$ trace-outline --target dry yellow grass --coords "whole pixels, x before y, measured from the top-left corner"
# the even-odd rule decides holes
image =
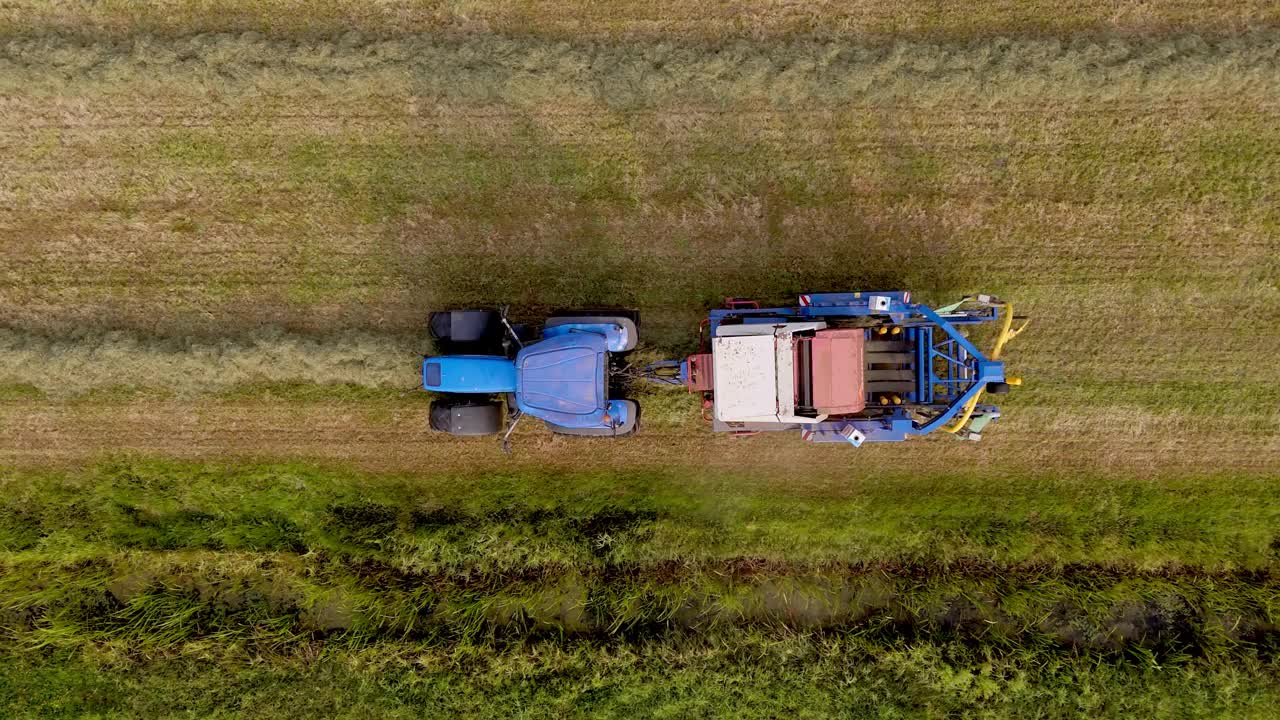
[[[1045,463],[1130,474],[1193,468],[1274,468],[1278,371],[1268,357],[1280,340],[1276,193],[1280,185],[1276,35],[987,40],[953,44],[905,41],[877,47],[844,40],[738,40],[722,52],[688,37],[674,43],[556,43],[531,32],[520,37],[415,35],[382,41],[244,36],[132,38],[112,45],[38,36],[4,45],[0,130],[0,315],[8,326],[0,383],[35,386],[54,397],[121,385],[161,392],[223,391],[242,383],[315,381],[395,388],[412,379],[425,312],[442,306],[509,303],[530,314],[557,305],[639,306],[651,351],[676,354],[687,348],[703,308],[730,294],[780,299],[811,289],[898,286],[941,300],[979,288],[1003,293],[1038,319],[1008,358],[1029,383],[984,444],[915,444],[833,457],[829,480],[878,466],[984,464],[1009,474]],[[0,455],[15,462],[79,461],[111,448],[195,456],[309,456],[398,469],[497,463],[491,443],[450,443],[425,435],[421,403],[345,397],[339,389],[331,400],[161,399],[110,393],[88,401],[27,398],[6,404]],[[731,462],[736,446],[709,436],[676,403],[650,418],[649,435],[603,450],[530,439],[532,459],[603,466],[664,461],[676,449],[707,464]],[[779,474],[813,450],[787,438],[759,440],[778,451],[758,472]]]

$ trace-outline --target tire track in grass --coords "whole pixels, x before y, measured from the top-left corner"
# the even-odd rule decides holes
[[[649,398],[640,398],[649,419],[639,435],[623,440],[582,441],[555,436],[536,424],[524,424],[515,433],[516,457],[506,458],[492,438],[457,438],[428,430],[426,395],[419,393],[403,398],[330,395],[299,399],[272,395],[270,387],[242,398],[114,396],[109,392],[72,402],[18,397],[0,404],[0,460],[25,465],[48,463],[80,465],[114,453],[136,453],[198,459],[292,458],[355,464],[362,468],[397,471],[543,466],[564,469],[668,466],[674,457],[689,466],[723,468],[800,485],[853,483],[880,468],[940,469],[949,466],[984,467],[995,476],[1045,466],[1139,477],[1204,470],[1273,471],[1280,466],[1280,439],[1274,415],[1247,414],[1218,417],[1206,425],[1204,413],[1129,405],[1008,407],[1004,419],[977,444],[961,442],[950,436],[878,444],[859,449],[805,444],[793,433],[775,433],[744,440],[713,433],[701,423],[692,397],[674,390],[656,404]],[[752,450],[749,466],[742,464],[743,449]],[[808,468],[799,479],[796,468]]]

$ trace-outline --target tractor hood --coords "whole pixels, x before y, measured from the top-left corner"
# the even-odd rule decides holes
[[[544,340],[521,350],[516,359],[517,381],[517,403],[521,411],[552,423],[568,426],[579,426],[585,422],[598,423],[604,417],[606,401],[606,337],[602,334],[587,332],[572,332]]]
[[[423,384],[425,389],[436,392],[474,394],[492,394],[513,392],[516,382],[516,374],[514,366],[508,358],[497,356],[458,355],[429,357],[424,360],[423,371]]]

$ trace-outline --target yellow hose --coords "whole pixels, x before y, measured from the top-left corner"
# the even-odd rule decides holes
[[[1014,314],[1012,305],[1008,303],[998,303],[993,306],[1003,308],[1005,313],[997,340],[989,356],[990,360],[995,361],[999,359],[1002,350],[1007,342],[1025,327],[1026,322],[1015,331],[1011,328]],[[961,414],[949,424],[942,428],[945,432],[956,433],[968,422],[985,389],[985,385],[966,403]]]

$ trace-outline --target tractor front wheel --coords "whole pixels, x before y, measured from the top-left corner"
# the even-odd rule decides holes
[[[429,319],[429,328],[431,336],[438,344],[443,352],[466,354],[491,354],[501,345],[502,329],[498,315],[495,311],[473,309],[436,312],[431,313]]]

